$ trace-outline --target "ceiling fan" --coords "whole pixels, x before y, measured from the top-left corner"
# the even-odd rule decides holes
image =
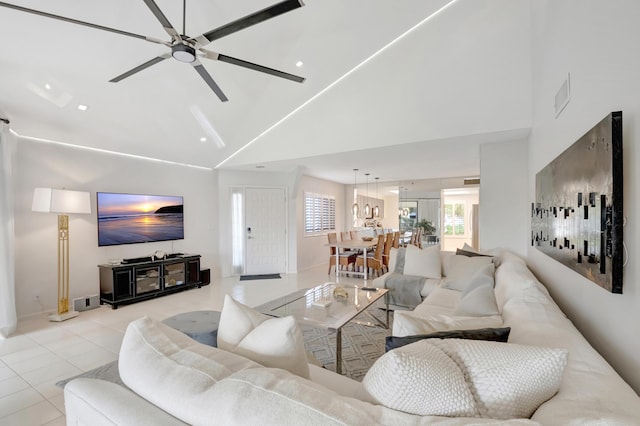
[[[16,10],[119,34],[144,40],[169,47],[171,51],[156,57],[110,80],[110,82],[118,82],[135,74],[170,57],[182,62],[191,64],[196,71],[215,93],[223,103],[229,100],[199,60],[200,57],[228,63],[300,83],[304,82],[305,78],[202,48],[215,40],[298,8],[305,5],[302,0],[285,0],[192,38],[178,32],[153,0],[143,0],[167,33],[171,37],[171,41],[165,41],[125,31],[28,8],[3,2],[0,2],[0,6]],[[185,33],[186,9],[186,0],[183,0],[183,33]]]

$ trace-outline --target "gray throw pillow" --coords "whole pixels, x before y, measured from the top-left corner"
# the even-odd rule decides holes
[[[446,339],[454,338],[461,339],[493,341],[507,343],[510,332],[510,327],[502,328],[488,328],[465,330],[457,330],[443,331],[422,335],[417,335],[401,337],[390,336],[386,337],[385,351],[387,352],[393,349],[422,340],[435,338]]]
[[[464,250],[459,248],[457,249],[456,250],[456,255],[461,255],[469,257],[483,256],[484,257],[493,257],[493,256],[476,252]]]

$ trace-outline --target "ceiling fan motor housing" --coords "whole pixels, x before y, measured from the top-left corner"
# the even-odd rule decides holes
[[[172,46],[172,57],[177,60],[181,62],[190,63],[194,61],[196,57],[195,49],[187,44],[178,43]]]

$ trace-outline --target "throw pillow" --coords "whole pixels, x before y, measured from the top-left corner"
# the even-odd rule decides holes
[[[243,356],[268,367],[284,369],[305,378],[309,378],[309,370],[302,332],[293,316],[274,318],[262,314],[247,306],[236,301],[226,294],[221,314],[218,332],[218,347]]]
[[[395,248],[391,247],[389,254],[389,262],[388,267],[390,272],[396,272],[396,268],[397,264],[398,256],[400,249]],[[400,273],[402,272],[401,270]]]
[[[417,335],[403,337],[389,336],[386,337],[385,350],[386,352],[421,340],[437,338],[444,339],[454,338],[476,340],[486,340],[507,343],[510,332],[510,327],[502,328],[488,328],[465,330],[458,330],[442,331],[429,334]]]
[[[408,275],[440,279],[442,274],[441,266],[440,247],[436,245],[422,250],[414,246],[408,246],[405,252],[405,258],[403,274]]]
[[[555,395],[559,389],[568,354],[566,350],[484,341],[457,339],[428,339],[387,352],[377,360],[363,379],[363,387],[372,399],[387,407],[417,415],[467,416],[500,419],[529,418],[540,405]]]
[[[465,243],[462,248],[457,250],[456,254],[464,255],[469,257],[478,256],[485,256],[492,257],[492,260],[496,268],[500,267],[501,261],[501,257],[504,256],[504,252],[499,249],[495,249],[484,251],[475,250],[474,248]],[[460,250],[460,253],[457,252],[459,250]]]
[[[459,249],[456,249],[456,255],[461,255],[469,257],[482,256],[488,257],[492,257],[492,256],[475,252],[473,251],[469,251],[461,249],[457,248]]]
[[[363,378],[362,384],[366,399],[389,408],[420,416],[432,415],[456,417],[479,417],[479,412],[474,401],[473,395],[466,382],[463,371],[456,365],[453,359],[435,346],[423,345],[419,342],[386,353],[375,362]]]
[[[529,418],[541,404],[547,401],[558,392],[568,357],[568,350],[513,344],[502,344],[493,342],[451,339],[445,340],[434,339],[427,341],[449,355],[464,372],[468,383],[478,404],[478,408],[482,417],[498,419]]]
[[[477,286],[473,286],[470,290],[465,292],[459,301],[457,306],[453,313],[454,315],[467,316],[482,316],[499,315],[499,310],[497,305],[492,283],[488,283]]]
[[[447,315],[434,315],[424,318],[413,315],[412,312],[397,311],[394,313],[393,330],[393,336],[407,336],[434,333],[435,332],[451,330],[465,330],[483,328],[491,328],[503,326],[503,322],[502,317],[498,315],[479,317],[466,317]]]
[[[495,267],[491,261],[491,257],[470,257],[454,255],[449,263],[449,270],[443,285],[444,288],[460,291],[464,291],[471,287],[475,287],[479,285],[485,284],[490,281],[492,286],[494,281]]]

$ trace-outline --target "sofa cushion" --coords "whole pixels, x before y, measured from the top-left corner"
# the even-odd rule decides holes
[[[488,283],[477,286],[474,286],[465,291],[453,313],[454,315],[463,316],[481,316],[500,315],[500,312],[497,305],[492,283]]]
[[[507,342],[510,332],[510,327],[502,328],[488,328],[465,330],[458,330],[442,331],[428,334],[408,336],[403,337],[391,336],[386,336],[385,350],[386,352],[421,340],[437,338],[442,339],[448,339],[452,338],[476,340],[484,340],[502,342]]]
[[[278,318],[272,318],[236,301],[226,294],[221,315],[218,333],[218,347],[225,350],[241,355],[268,367],[281,368],[305,378],[309,378],[309,370],[302,332],[293,316]]]
[[[489,282],[493,285],[495,271],[495,267],[492,262],[490,257],[479,256],[477,257],[471,257],[456,255],[451,258],[446,278],[444,281],[443,287],[455,290],[464,291],[471,286],[477,286]]]
[[[458,339],[430,339],[420,341],[388,352],[375,363],[363,379],[363,387],[373,399],[388,407],[418,415],[474,416],[500,419],[529,418],[539,406],[557,393],[567,360],[567,350],[482,341]]]
[[[172,415],[190,424],[201,422],[201,418],[194,406],[206,405],[214,385],[235,372],[260,367],[257,363],[237,355],[199,343],[180,332],[148,317],[144,317],[129,324],[124,335],[119,355],[118,368],[122,381],[137,394]]]
[[[442,274],[440,251],[439,245],[435,245],[424,249],[420,249],[414,246],[410,246],[406,247],[403,274],[407,275],[420,276],[428,278],[441,278]]]

